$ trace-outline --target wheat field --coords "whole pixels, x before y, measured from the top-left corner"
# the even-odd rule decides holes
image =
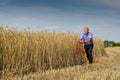
[[[73,55],[75,51],[76,45],[76,41],[80,39],[79,38],[80,34],[75,33],[71,33],[53,32],[44,31],[36,32],[32,32],[28,30],[19,31],[18,29],[14,28],[5,28],[1,26],[0,29],[0,76],[2,79],[6,79],[9,77],[16,75],[21,75],[23,76],[31,73],[40,72],[44,74],[43,72],[44,72],[47,70],[57,70],[59,69],[68,67],[73,66],[77,63],[77,64],[81,64],[81,54],[77,55],[77,59],[76,62],[74,62],[73,57]],[[104,48],[103,41],[100,39],[95,38],[94,41],[94,47],[93,52],[94,60],[98,58],[99,57],[105,56],[107,55],[105,50]],[[79,44],[79,48],[82,49],[83,49],[83,44]]]
[[[82,65],[72,66],[73,67],[68,67],[56,70],[55,69],[46,71],[47,72],[40,73],[42,72],[32,73],[28,75],[22,76],[9,77],[11,78],[7,79],[4,80],[120,80],[120,66],[119,68],[120,64],[120,47],[109,47],[111,48],[106,48],[107,56],[100,57],[95,60],[96,62],[95,61],[92,65],[87,63],[81,66]]]
[[[120,47],[109,47],[111,48],[106,48],[107,56],[103,56],[103,57],[96,58],[95,62],[91,65],[92,64],[85,63],[84,65],[70,66],[65,68],[59,69],[55,70],[57,69],[48,70],[44,72],[41,72],[31,73],[27,75],[22,75],[10,76],[6,78],[0,80],[120,80],[120,57],[119,59],[120,55]]]

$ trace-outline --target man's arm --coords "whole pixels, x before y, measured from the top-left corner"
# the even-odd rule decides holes
[[[92,40],[93,36],[93,34],[91,32],[88,37],[89,37],[87,40],[87,42],[90,42]]]
[[[79,42],[82,43],[83,43],[83,34],[81,34]]]
[[[93,39],[91,38],[89,38],[88,37],[87,42],[89,42]]]

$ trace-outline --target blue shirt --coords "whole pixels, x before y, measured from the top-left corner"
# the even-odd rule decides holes
[[[85,44],[90,37],[92,39],[87,43],[89,44],[93,44],[93,34],[89,32],[86,34],[82,33],[80,38],[83,39],[83,40]]]

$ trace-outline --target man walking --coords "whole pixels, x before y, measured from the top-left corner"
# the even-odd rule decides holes
[[[93,60],[92,52],[93,48],[93,34],[89,32],[89,28],[88,27],[84,27],[84,33],[81,34],[80,41],[82,43],[84,43],[84,47],[86,51],[87,59],[89,60],[89,64],[92,64]]]

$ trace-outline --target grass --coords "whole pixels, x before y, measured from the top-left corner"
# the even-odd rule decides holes
[[[51,74],[53,73],[48,73],[44,74],[45,71],[48,70],[48,72],[54,70],[58,70],[58,74],[54,73],[55,77],[58,76],[58,80],[59,78],[59,69],[68,67],[76,65],[73,59],[73,55],[75,51],[76,43],[76,42],[79,38],[79,34],[73,33],[65,33],[49,32],[45,31],[35,32],[31,32],[27,30],[21,31],[18,30],[14,28],[10,29],[11,28],[6,28],[0,27],[0,76],[7,79],[9,77],[11,77],[15,75],[19,75],[23,77],[26,74],[33,74],[36,72],[40,72],[40,75],[46,75],[39,77],[42,79],[41,77],[46,78],[47,80],[47,75],[49,80],[51,78],[46,74]],[[95,37],[94,42],[94,46],[93,55],[95,60],[98,57],[106,56],[106,53],[104,48],[103,41],[100,39],[96,39]],[[76,63],[79,64],[81,64],[81,54],[77,55],[77,59]],[[81,44],[79,44],[79,48],[82,49],[83,49],[83,45]],[[86,67],[84,68],[88,68],[90,67]]]
[[[81,65],[74,66],[70,67],[62,68],[63,69],[59,69],[55,70],[57,69],[48,70],[44,72],[31,73],[27,75],[21,76],[22,75],[18,75],[13,77],[12,76],[5,80],[119,80],[120,78],[120,57],[119,59],[120,55],[120,47],[115,47],[113,48],[106,48],[106,50],[108,54],[108,56],[104,57],[100,57],[96,59],[94,63],[92,65],[87,63],[81,66]]]

